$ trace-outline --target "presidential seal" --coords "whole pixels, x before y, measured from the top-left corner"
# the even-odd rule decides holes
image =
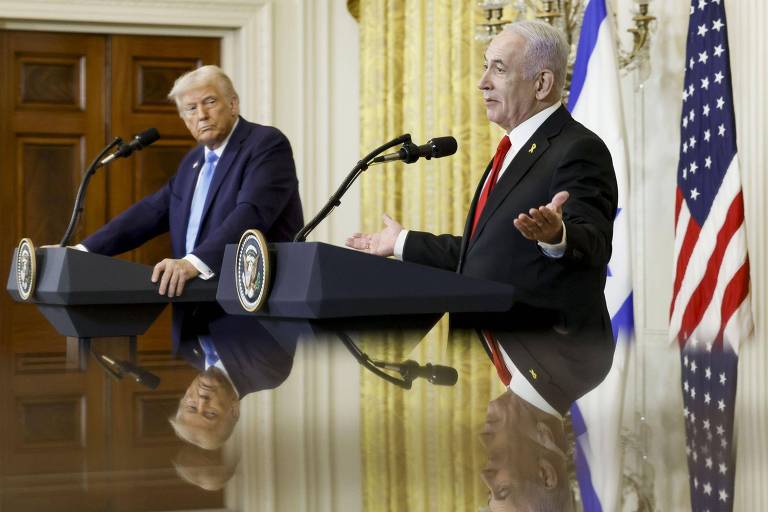
[[[258,311],[266,301],[269,290],[270,272],[269,259],[266,241],[261,232],[254,228],[243,233],[237,249],[235,271],[235,280],[238,298],[243,308],[249,312]]]
[[[35,247],[30,239],[25,238],[20,241],[17,249],[16,268],[16,281],[19,294],[22,300],[27,301],[29,300],[34,290],[36,281],[36,262]]]

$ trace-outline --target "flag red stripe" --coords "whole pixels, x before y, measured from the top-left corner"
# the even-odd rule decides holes
[[[717,285],[718,277],[722,261],[729,243],[731,239],[743,222],[743,202],[742,193],[740,191],[730,205],[723,224],[718,233],[715,248],[708,261],[707,268],[703,277],[686,306],[677,340],[684,342],[699,323],[712,299],[714,291]]]
[[[727,324],[730,319],[746,298],[749,292],[749,274],[750,268],[748,257],[744,263],[734,275],[727,287],[724,293],[723,302],[721,308],[721,326],[717,337],[714,346],[717,350],[722,350],[723,340],[723,334]]]
[[[680,188],[676,188],[675,206],[674,223],[675,229],[677,228],[681,207],[683,200],[683,196],[682,192]]]
[[[690,216],[678,258],[675,274],[675,278],[673,290],[673,294],[670,306],[670,319],[673,313],[676,299],[678,294],[691,256],[698,240],[701,229],[695,220],[693,216]]]

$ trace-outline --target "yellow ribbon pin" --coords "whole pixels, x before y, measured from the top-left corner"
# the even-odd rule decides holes
[[[533,143],[528,151],[531,155],[534,152],[537,146],[536,143]]]
[[[529,369],[529,372],[534,380],[536,380],[538,378],[537,374],[533,368]]]

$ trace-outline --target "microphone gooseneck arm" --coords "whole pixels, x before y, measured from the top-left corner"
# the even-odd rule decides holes
[[[340,206],[341,202],[341,198],[347,191],[358,177],[371,165],[371,161],[377,156],[388,149],[398,145],[411,143],[411,138],[410,134],[404,134],[396,138],[377,148],[360,160],[357,164],[347,176],[340,186],[323,207],[295,236],[293,242],[301,242],[306,241],[307,236],[332,212],[334,208]]]
[[[336,332],[338,336],[348,350],[358,362],[362,366],[379,377],[406,390],[410,390],[413,382],[416,378],[423,378],[435,385],[448,386],[454,386],[458,379],[458,373],[454,368],[446,366],[427,364],[423,366],[410,359],[400,363],[392,363],[384,361],[373,360],[355,344],[353,340],[344,332]],[[381,370],[384,369],[398,372],[403,378],[399,379]]]
[[[352,340],[347,334],[341,332],[336,333],[348,350],[358,362],[362,366],[371,372],[384,380],[404,389],[410,390],[412,386],[412,381],[408,381],[396,378],[386,373],[378,368],[366,353],[363,352]]]
[[[122,139],[117,137],[107,146],[103,149],[90,165],[86,171],[81,181],[77,194],[70,221],[66,231],[59,245],[65,247],[68,245],[83,209],[82,204],[90,179],[95,173],[98,168],[102,166],[101,162],[105,155],[113,148],[122,144]]]

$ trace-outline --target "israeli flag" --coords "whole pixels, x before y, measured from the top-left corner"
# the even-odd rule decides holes
[[[618,212],[614,222],[613,249],[605,290],[606,301],[611,318],[616,348],[612,367],[606,379],[596,388],[576,402],[571,409],[574,430],[576,435],[576,466],[581,496],[585,512],[611,512],[621,509],[622,452],[620,436],[626,374],[625,368],[634,327],[629,227],[627,158],[615,39],[605,0],[588,0],[585,10],[574,67],[568,107],[574,118],[601,137],[610,150],[618,184]]]

